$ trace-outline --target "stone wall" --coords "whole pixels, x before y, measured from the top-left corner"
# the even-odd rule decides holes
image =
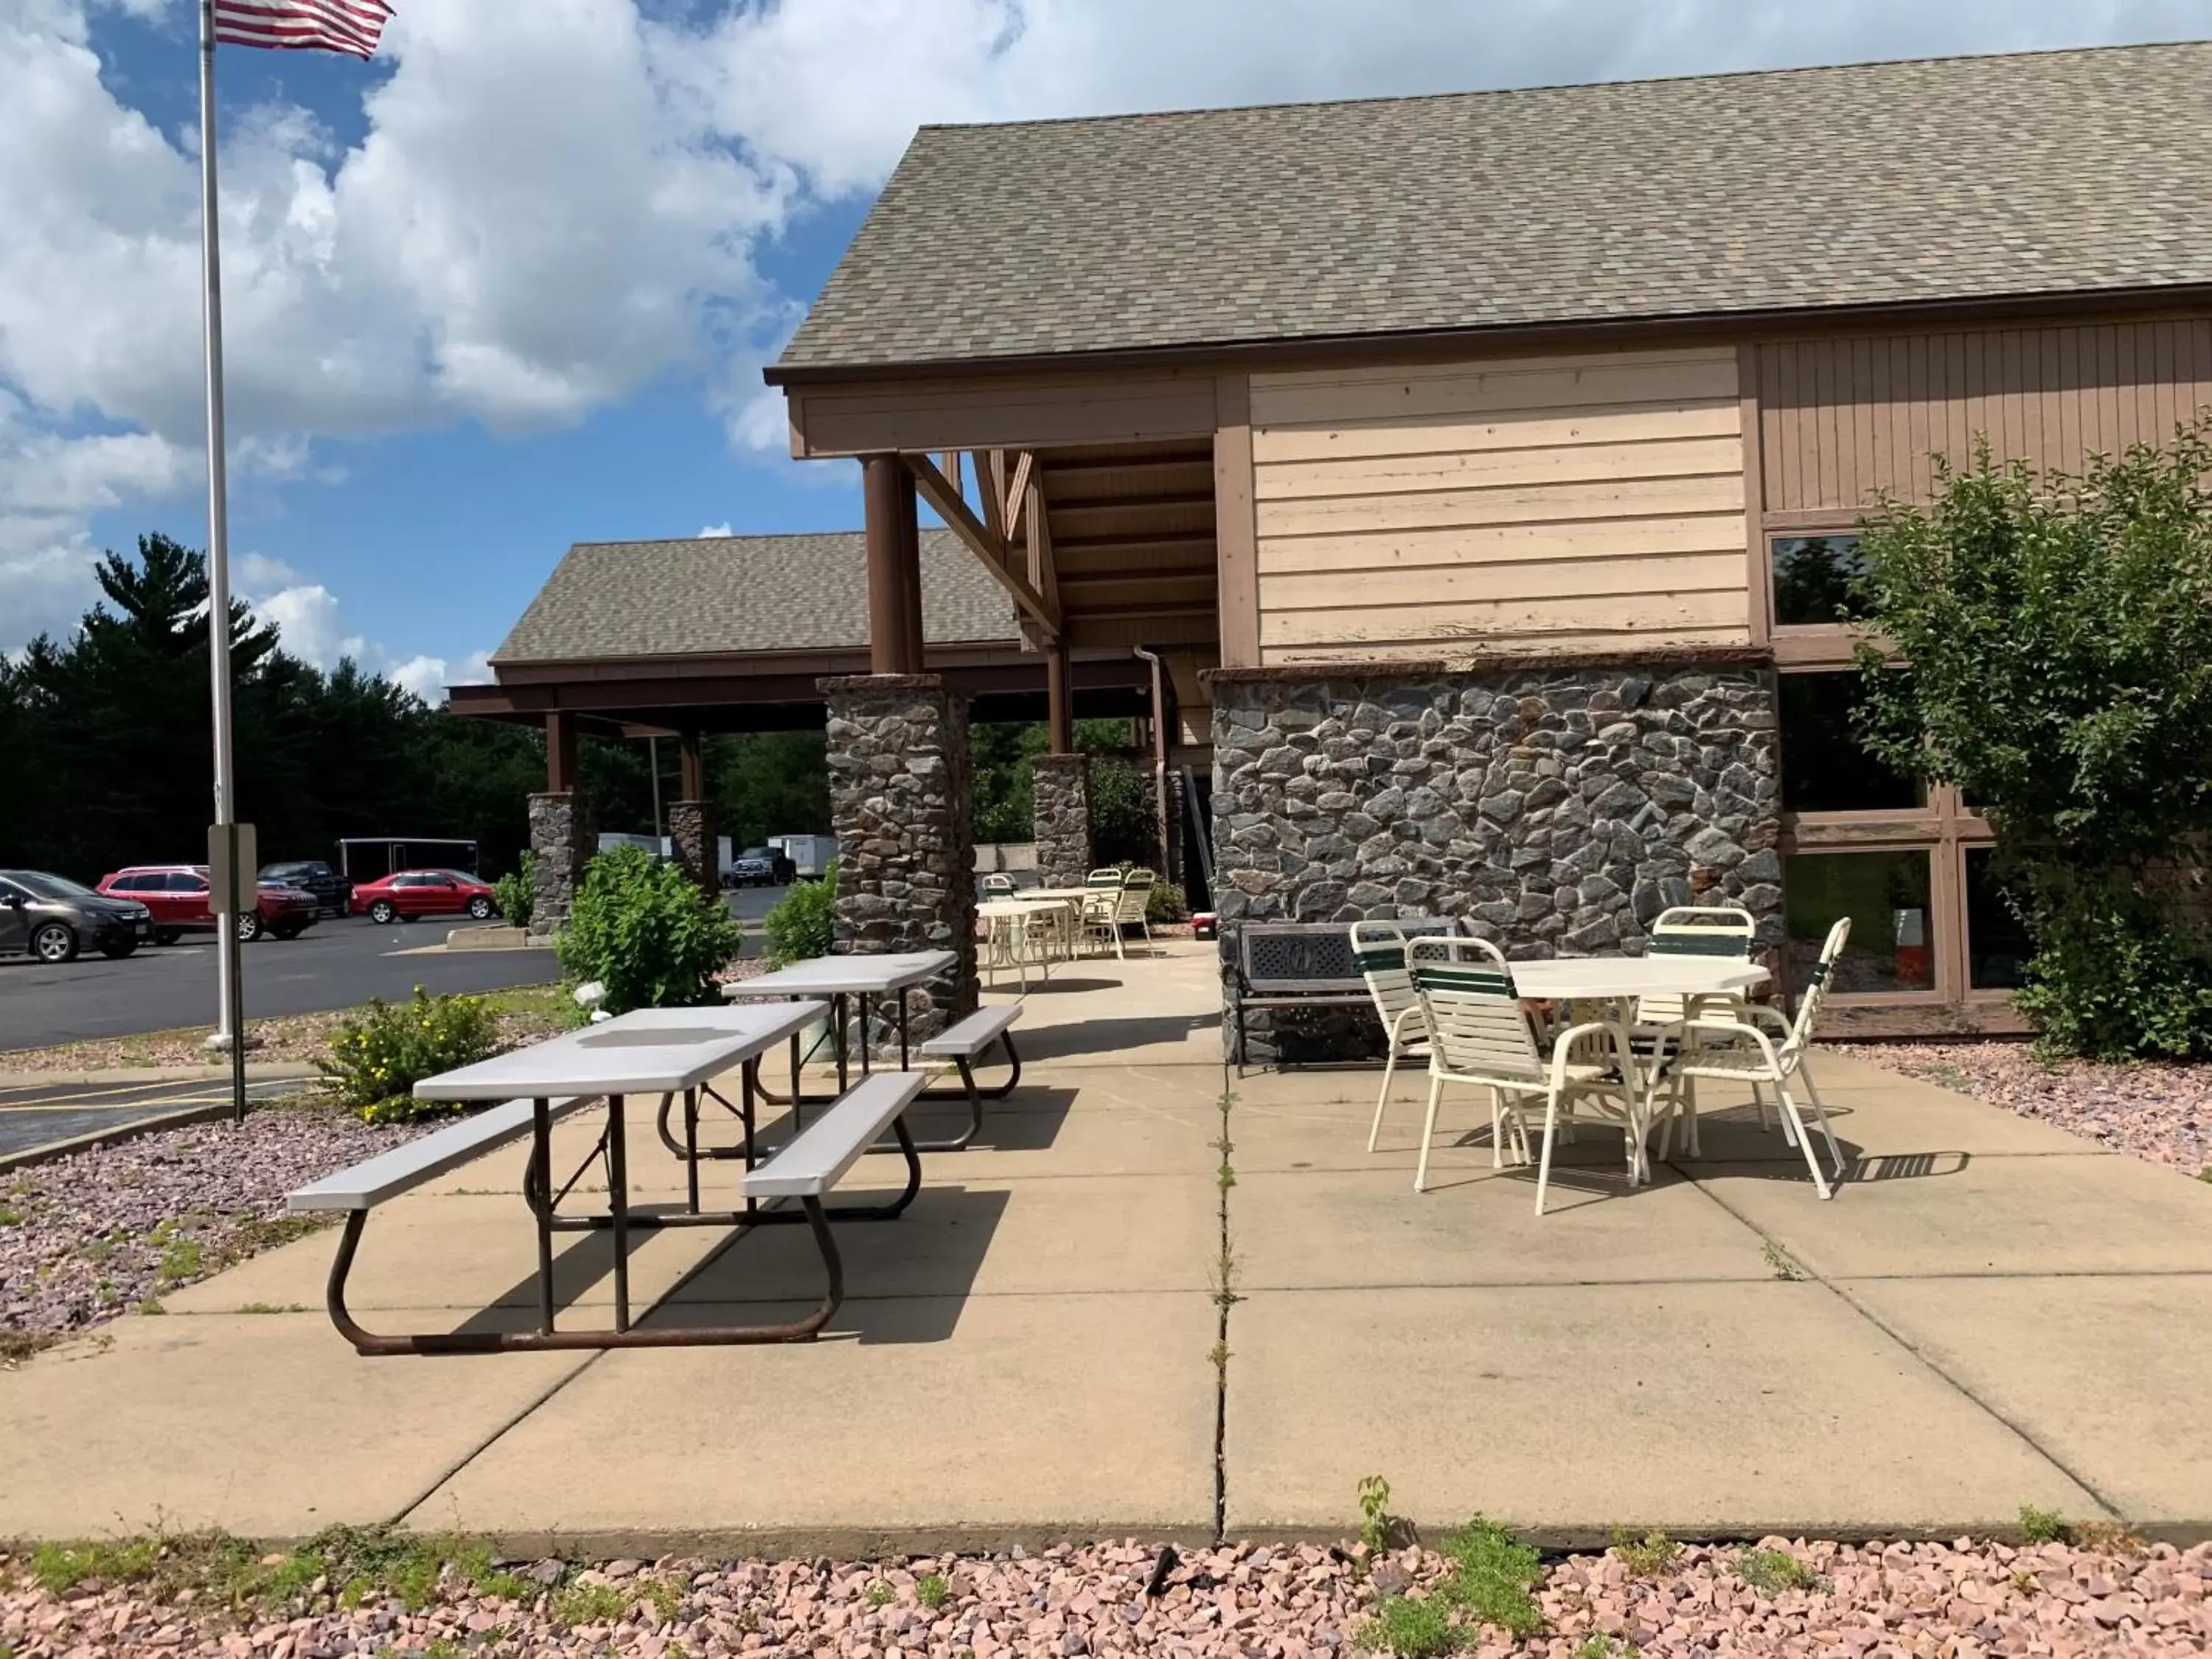
[[[576,792],[533,793],[529,799],[528,817],[535,872],[530,933],[538,937],[549,936],[567,921],[586,867],[596,849],[596,823],[587,799]]]
[[[1081,886],[1092,866],[1089,815],[1090,757],[1084,754],[1035,756],[1032,762],[1035,837],[1037,868],[1042,885],[1048,887]]]
[[[842,677],[818,682],[828,701],[828,763],[832,820],[839,842],[836,951],[841,954],[901,953],[941,948],[954,952],[955,964],[910,994],[911,1036],[917,1041],[973,1011],[977,1005],[972,786],[966,698],[946,690],[939,676],[923,674]],[[872,1035],[879,1045],[895,1028],[879,1017]]]
[[[712,896],[721,892],[717,822],[712,802],[679,799],[670,803],[667,812],[668,832],[674,860]]]
[[[1753,913],[1762,949],[1782,943],[1778,744],[1771,670],[1747,647],[1548,661],[1340,665],[1214,673],[1216,905],[1228,975],[1239,923],[1455,915],[1517,955],[1638,953],[1650,921],[1669,904],[1734,902]],[[1381,1052],[1371,1016],[1316,1012],[1249,1018],[1250,1054],[1255,1062]]]

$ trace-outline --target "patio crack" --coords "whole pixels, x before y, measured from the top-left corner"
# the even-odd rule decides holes
[[[1212,1504],[1212,1533],[1217,1544],[1226,1539],[1226,1477],[1225,1443],[1228,1370],[1231,1351],[1228,1345],[1231,1310],[1240,1298],[1237,1290],[1237,1269],[1231,1228],[1230,1195],[1237,1179],[1232,1162],[1231,1112],[1237,1097],[1230,1088],[1224,1066],[1223,1090],[1218,1098],[1219,1134],[1212,1145],[1220,1156],[1217,1171],[1218,1200],[1218,1257],[1210,1272],[1217,1314],[1216,1341],[1209,1356],[1215,1372]]]

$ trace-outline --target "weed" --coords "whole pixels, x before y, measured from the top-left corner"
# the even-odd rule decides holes
[[[1542,1615],[1530,1591],[1543,1577],[1539,1552],[1516,1539],[1507,1528],[1477,1516],[1466,1530],[1445,1539],[1441,1548],[1453,1569],[1439,1588],[1441,1595],[1466,1609],[1471,1616],[1522,1638],[1532,1635],[1542,1626]]]
[[[1208,1352],[1207,1358],[1216,1370],[1218,1376],[1225,1381],[1226,1368],[1232,1353],[1224,1340],[1218,1340]]]
[[[0,1329],[0,1364],[13,1364],[29,1358],[60,1339],[51,1333],[16,1329]]]
[[[1933,1062],[1912,1068],[1918,1076],[1938,1085],[1962,1092],[1972,1093],[1972,1079],[1961,1067],[1948,1062]]]
[[[2034,1574],[2025,1569],[2016,1569],[2011,1573],[2009,1582],[2015,1593],[2024,1596],[2031,1596],[2040,1592],[2041,1585]]]
[[[1635,1577],[1656,1577],[1671,1569],[1680,1556],[1682,1547],[1662,1531],[1650,1531],[1637,1540],[1621,1528],[1613,1528],[1611,1540],[1612,1549]]]
[[[933,1612],[942,1607],[951,1594],[949,1582],[943,1575],[932,1573],[921,1579],[916,1585],[916,1595],[919,1604],[925,1609]]]
[[[0,1206],[0,1226],[6,1226],[21,1224],[28,1219],[27,1212],[10,1207]]]
[[[1468,1643],[1473,1632],[1450,1620],[1446,1605],[1438,1598],[1418,1600],[1394,1594],[1379,1603],[1375,1615],[1360,1626],[1353,1637],[1358,1645],[1372,1651],[1386,1651],[1401,1659],[1429,1659],[1452,1652]]]
[[[635,1599],[632,1594],[614,1584],[597,1583],[570,1585],[554,1593],[550,1606],[550,1615],[556,1624],[569,1627],[595,1625],[611,1625],[619,1620]]]
[[[522,1603],[533,1601],[539,1588],[533,1582],[510,1571],[494,1570],[477,1579],[475,1588],[481,1595]]]
[[[1821,1581],[1801,1560],[1785,1551],[1771,1548],[1747,1548],[1738,1552],[1735,1564],[1738,1576],[1754,1589],[1770,1595],[1786,1590],[1808,1590],[1816,1588]]]
[[[2148,1552],[2148,1542],[2129,1530],[2124,1523],[2108,1521],[2093,1520],[2071,1524],[2065,1529],[2066,1540],[2080,1549],[2095,1553],[2118,1556],[2139,1556]]]
[[[2212,1184],[2212,1165],[2209,1165],[2201,1170],[2196,1178],[2201,1182]]]
[[[1356,1491],[1362,1517],[1360,1540],[1371,1552],[1385,1548],[1393,1531],[1395,1520],[1389,1509],[1391,1493],[1389,1480],[1379,1474],[1363,1478]]]
[[[281,1304],[260,1302],[254,1302],[241,1305],[235,1312],[243,1315],[274,1315],[306,1312],[305,1307],[300,1304]]]
[[[2068,1533],[2067,1524],[2058,1511],[2038,1507],[2031,1504],[2022,1504],[2019,1511],[2020,1529],[2025,1541],[2033,1546],[2064,1540]]]
[[[1640,1650],[1634,1645],[1616,1636],[1601,1632],[1594,1632],[1584,1638],[1573,1650],[1572,1659],[1638,1659]]]
[[[641,1586],[644,1598],[652,1607],[659,1621],[664,1624],[672,1624],[680,1610],[687,1586],[682,1580],[673,1577],[656,1577],[641,1581]]]
[[[166,1307],[158,1297],[149,1296],[137,1304],[136,1311],[139,1316],[157,1316],[167,1314]]]
[[[1761,1255],[1777,1279],[1796,1282],[1802,1280],[1806,1276],[1801,1266],[1774,1240],[1768,1238],[1762,1241]]]
[[[423,1650],[422,1659],[463,1659],[465,1650],[451,1638],[441,1637],[432,1640]]]
[[[173,1236],[163,1248],[158,1268],[158,1284],[163,1287],[180,1285],[201,1276],[204,1263],[204,1250],[200,1240],[186,1236]]]
[[[1213,1300],[1217,1307],[1225,1310],[1243,1299],[1235,1289],[1239,1265],[1238,1260],[1224,1238],[1218,1261],[1209,1268],[1209,1280],[1213,1287]]]
[[[889,1584],[878,1582],[869,1585],[865,1594],[866,1603],[870,1608],[879,1609],[890,1604],[896,1598],[896,1592]]]
[[[91,1583],[112,1584],[141,1583],[152,1576],[161,1550],[158,1540],[141,1539],[118,1542],[85,1540],[38,1545],[30,1560],[33,1578],[43,1590],[58,1596],[80,1585]]]

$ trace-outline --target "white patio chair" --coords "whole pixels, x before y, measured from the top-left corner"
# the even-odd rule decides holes
[[[1545,1100],[1544,1145],[1537,1172],[1536,1212],[1543,1214],[1553,1146],[1559,1135],[1561,1106],[1585,1103],[1619,1117],[1624,1127],[1629,1182],[1635,1185],[1645,1170],[1642,1116],[1627,1030],[1614,1021],[1592,1021],[1561,1030],[1546,1057],[1514,987],[1510,966],[1495,946],[1480,938],[1416,937],[1407,943],[1410,975],[1430,1036],[1430,1092],[1414,1190],[1426,1191],[1426,1170],[1442,1089],[1449,1081],[1492,1090],[1493,1164],[1504,1163],[1506,1127],[1511,1127],[1516,1163],[1528,1160],[1527,1130],[1522,1102],[1538,1095]]]
[[[1110,945],[1117,959],[1123,957],[1119,921],[1122,875],[1117,868],[1093,869],[1086,878],[1080,920],[1083,941]]]
[[[1148,915],[1151,896],[1158,880],[1157,873],[1148,869],[1130,870],[1123,878],[1115,919],[1118,938],[1121,927],[1137,926],[1147,947],[1151,945]]]
[[[984,898],[1000,898],[1013,896],[1015,887],[1012,876],[1002,872],[987,874],[981,879],[979,890]]]
[[[1364,977],[1386,1035],[1386,1066],[1371,1126],[1367,1150],[1375,1152],[1396,1066],[1401,1056],[1427,1055],[1428,1035],[1407,961],[1407,935],[1395,923],[1385,921],[1364,921],[1350,925],[1350,940],[1355,964]]]
[[[1735,905],[1669,907],[1653,923],[1646,954],[1653,956],[1705,956],[1749,960],[1754,947],[1755,920],[1747,910]],[[1665,1032],[1686,1017],[1688,1000],[1678,993],[1650,994],[1638,1000],[1633,1011],[1632,1040],[1638,1058],[1645,1065],[1647,1079],[1656,1083],[1670,1059]],[[1747,1007],[1741,995],[1727,995],[1722,1011],[1742,1018]],[[1701,1007],[1711,1009],[1719,999],[1703,997],[1695,999]],[[1766,1122],[1764,1097],[1758,1101],[1762,1127]]]
[[[1830,929],[1819,959],[1810,969],[1794,1020],[1785,1021],[1777,1010],[1760,1010],[1759,1014],[1699,1013],[1685,1019],[1675,1029],[1682,1047],[1668,1073],[1660,1156],[1670,1152],[1677,1118],[1684,1119],[1686,1145],[1697,1153],[1695,1082],[1705,1079],[1748,1084],[1756,1099],[1762,1086],[1774,1090],[1786,1143],[1802,1149],[1819,1195],[1825,1200],[1833,1196],[1789,1084],[1793,1077],[1801,1082],[1815,1122],[1826,1141],[1838,1180],[1845,1173],[1842,1156],[1806,1060],[1819,1008],[1850,934],[1850,919],[1844,916]]]

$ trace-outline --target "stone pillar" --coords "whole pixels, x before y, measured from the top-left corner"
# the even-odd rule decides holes
[[[1042,885],[1048,887],[1081,886],[1091,866],[1088,791],[1090,757],[1080,753],[1038,755],[1032,761],[1034,823],[1036,863]]]
[[[911,1037],[915,1041],[945,1027],[977,1006],[972,781],[967,700],[933,674],[884,674],[826,678],[817,683],[828,702],[828,764],[832,819],[839,845],[835,951],[840,954],[900,953],[944,948],[954,953],[954,964],[911,993]],[[888,1018],[878,1018],[872,1036],[880,1045],[895,1030]]]
[[[675,860],[711,897],[720,894],[717,820],[711,802],[681,799],[668,805],[667,823]]]
[[[575,790],[533,793],[530,798],[528,813],[535,871],[531,935],[547,938],[567,921],[587,865],[596,849],[595,822],[587,799]]]

